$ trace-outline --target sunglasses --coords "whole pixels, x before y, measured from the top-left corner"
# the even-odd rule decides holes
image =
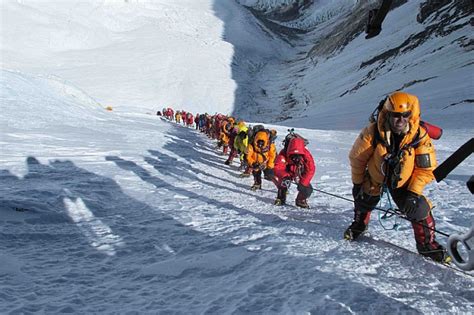
[[[302,156],[300,155],[294,155],[289,158],[296,164],[298,163],[302,160]]]
[[[391,118],[409,118],[411,115],[412,114],[411,111],[406,111],[408,112],[390,112],[389,114]]]

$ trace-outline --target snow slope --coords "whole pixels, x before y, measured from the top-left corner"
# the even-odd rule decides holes
[[[259,16],[264,28],[270,28],[294,46],[295,55],[277,63],[268,64],[262,68],[252,89],[246,89],[253,98],[252,106],[248,107],[236,102],[235,109],[239,116],[252,118],[256,115],[261,120],[279,122],[294,126],[322,129],[354,129],[366,123],[368,115],[383,97],[395,90],[401,89],[419,96],[422,109],[423,118],[446,128],[469,128],[474,117],[472,102],[474,98],[474,66],[472,62],[472,44],[473,40],[471,20],[472,4],[463,1],[446,3],[422,22],[418,22],[420,6],[430,1],[409,1],[398,7],[394,4],[383,24],[382,32],[376,37],[366,41],[363,30],[369,9],[378,7],[366,1],[316,1],[310,6],[301,10],[288,22],[276,22],[291,28],[282,30],[272,24],[271,13],[275,11],[276,2],[282,4],[287,1],[262,0],[252,4],[254,9],[271,10],[263,16]],[[238,48],[238,38],[230,41]],[[323,20],[328,15],[326,22],[313,22]]]
[[[236,165],[226,166],[214,143],[198,132],[145,114],[107,112],[69,86],[59,88],[56,80],[3,70],[1,77],[3,113],[1,117],[0,223],[1,227],[0,306],[4,313],[129,313],[318,313],[468,313],[474,305],[473,276],[457,273],[410,253],[387,246],[384,239],[414,251],[414,242],[410,226],[402,221],[400,231],[384,231],[375,218],[371,222],[371,235],[379,240],[367,239],[353,244],[342,240],[342,232],[352,219],[351,203],[317,192],[309,199],[313,209],[303,210],[290,206],[280,208],[272,205],[277,189],[267,181],[260,192],[249,191],[252,180],[239,178]],[[310,140],[309,148],[316,158],[317,174],[312,183],[317,189],[350,198],[350,173],[346,157],[357,132],[297,129]],[[472,159],[464,163],[445,182],[428,186],[427,193],[436,205],[435,216],[440,230],[449,233],[466,231],[472,222],[473,202],[464,182],[474,169]],[[440,160],[444,159],[467,139],[467,135],[447,131],[437,145]],[[296,188],[291,188],[289,201],[296,197]],[[274,126],[282,136],[287,127]]]
[[[391,88],[384,79],[372,80],[374,94],[366,87],[336,103],[333,93],[310,110],[301,107],[307,95],[311,99],[334,84],[340,92],[349,89],[361,74],[352,72],[360,60],[345,49],[339,59],[333,57],[313,68],[305,68],[306,61],[292,59],[305,47],[295,47],[266,28],[238,3],[206,0],[1,1],[0,144],[0,313],[32,313],[185,313],[237,314],[244,313],[471,313],[474,305],[473,274],[462,274],[386,244],[386,240],[410,250],[416,250],[410,226],[402,221],[400,231],[386,231],[373,216],[370,237],[354,244],[341,240],[342,233],[352,219],[351,203],[323,193],[327,192],[350,198],[351,184],[347,153],[377,98]],[[317,172],[312,184],[318,191],[309,200],[312,210],[272,206],[277,190],[267,181],[260,192],[249,191],[252,179],[241,179],[235,165],[227,167],[212,141],[197,132],[150,115],[165,106],[195,111],[248,113],[253,120],[279,121],[285,105],[278,102],[289,84],[298,100],[291,114],[296,116],[277,126],[280,142],[290,125],[310,140],[309,148],[316,158]],[[474,171],[472,156],[460,165],[445,181],[427,186],[426,195],[434,202],[438,230],[448,233],[465,232],[473,223],[473,201],[464,184]],[[429,95],[438,97],[438,104],[472,98],[470,68],[455,67],[468,60],[465,54],[447,49],[439,52],[449,58],[444,77],[415,85],[424,105]],[[441,117],[445,129],[442,139],[436,142],[438,158],[441,162],[472,136],[471,113],[453,105],[449,115],[441,116],[428,110],[432,118]],[[441,57],[432,67],[415,67],[421,78],[431,75],[443,61]],[[351,51],[367,52],[371,49],[362,38],[355,38]],[[279,1],[259,0],[246,3],[278,5]],[[312,79],[327,78],[326,84],[311,86]],[[407,78],[395,70],[384,78]],[[402,64],[414,56],[422,59],[420,52],[402,57]],[[368,98],[367,106],[348,101]],[[294,186],[289,195],[290,202],[297,195]],[[377,51],[383,51],[384,42],[378,41]],[[300,71],[305,74],[296,80],[293,73]],[[405,20],[398,12],[391,16]],[[427,42],[427,51],[436,46]],[[114,111],[103,110],[110,104]],[[351,115],[340,116],[344,109]]]
[[[306,1],[294,18],[283,22],[267,18],[265,23],[255,15],[256,10],[269,14],[283,14],[292,8],[294,1],[284,0],[233,1],[191,0],[166,1],[86,0],[54,1],[14,0],[2,2],[1,68],[36,74],[53,75],[85,91],[101,104],[125,111],[154,112],[168,106],[195,112],[224,112],[248,119],[321,129],[359,129],[381,97],[396,89],[404,89],[420,97],[424,118],[445,128],[468,128],[474,115],[472,104],[474,86],[470,16],[463,16],[449,5],[443,7],[442,14],[428,16],[422,23],[416,22],[422,1],[410,1],[392,10],[388,15],[381,34],[372,40],[365,40],[361,29],[369,8],[376,6],[374,1],[363,2],[350,0],[324,1]],[[444,22],[444,16],[452,17],[453,22]]]
[[[144,111],[155,111],[165,106],[180,106],[189,110],[214,111],[217,106],[227,112],[232,111],[234,83],[231,78],[231,62],[233,47],[221,39],[222,21],[214,16],[209,0],[151,1],[106,1],[80,0],[58,1],[6,1],[2,3],[2,25],[1,40],[2,67],[37,74],[52,74],[62,78],[85,90],[103,105],[113,106],[118,109],[127,108]]]

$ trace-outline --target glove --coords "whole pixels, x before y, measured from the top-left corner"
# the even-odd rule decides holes
[[[291,182],[292,182],[290,177],[285,177],[282,179],[281,186],[283,188],[289,188],[291,184]]]
[[[404,204],[403,211],[408,218],[413,217],[416,213],[418,209],[418,205],[420,196],[412,192],[408,192],[408,195],[406,199]]]
[[[353,184],[352,193],[354,199],[359,199],[360,197],[363,192],[362,188],[362,184]]]

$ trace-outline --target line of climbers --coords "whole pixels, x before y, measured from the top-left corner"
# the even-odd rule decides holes
[[[169,108],[163,108],[163,112],[159,111],[157,113],[158,116],[162,116],[166,118],[171,121],[174,121],[179,124],[181,123],[185,126],[190,127],[196,126],[196,129],[200,129],[198,127],[201,115],[198,113],[194,116],[191,112],[187,112],[183,110],[178,110],[175,114],[173,108],[167,107]]]
[[[217,146],[222,149],[222,154],[230,154],[225,164],[229,166],[238,155],[240,162],[239,169],[243,171],[241,177],[253,176],[253,184],[250,189],[254,191],[262,189],[262,178],[273,182],[278,190],[274,205],[285,205],[288,189],[292,183],[297,183],[298,194],[295,201],[296,207],[309,208],[307,200],[313,192],[310,182],[315,173],[315,164],[312,155],[306,148],[307,141],[292,130],[285,138],[283,142],[283,149],[277,154],[275,142],[277,135],[276,130],[265,128],[262,124],[249,127],[242,121],[236,122],[233,117],[217,116],[215,122],[216,129],[219,133]]]
[[[433,171],[436,166],[435,150],[427,128],[420,119],[420,109],[418,97],[398,91],[387,96],[379,105],[372,115],[371,122],[362,131],[355,141],[349,155],[353,185],[352,193],[354,198],[354,218],[352,224],[344,231],[344,239],[355,240],[367,230],[371,213],[377,206],[383,193],[390,194],[398,209],[411,221],[418,252],[436,261],[449,262],[450,258],[443,247],[435,239],[435,221],[432,214],[433,205],[423,194],[424,187],[434,179]],[[241,177],[253,176],[253,184],[251,190],[256,191],[262,188],[262,172],[265,179],[273,182],[278,190],[274,205],[284,205],[290,185],[296,183],[298,192],[295,203],[298,207],[309,208],[308,199],[314,191],[311,182],[316,170],[313,156],[306,147],[308,141],[291,129],[283,141],[283,148],[278,154],[275,146],[276,130],[267,129],[262,125],[248,126],[242,121],[220,114],[211,115],[207,114],[201,115],[197,114],[196,127],[210,138],[218,140],[217,147],[222,149],[222,155],[229,155],[224,164],[229,165],[239,155]]]

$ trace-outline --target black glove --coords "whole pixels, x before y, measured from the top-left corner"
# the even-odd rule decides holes
[[[404,204],[403,211],[408,218],[413,217],[416,213],[418,209],[418,205],[420,196],[412,192],[410,192],[409,191]]]
[[[289,188],[291,184],[292,181],[290,177],[285,177],[282,179],[281,186],[283,188]]]
[[[362,184],[353,184],[352,193],[354,199],[359,199],[360,197],[363,192],[362,188]]]

